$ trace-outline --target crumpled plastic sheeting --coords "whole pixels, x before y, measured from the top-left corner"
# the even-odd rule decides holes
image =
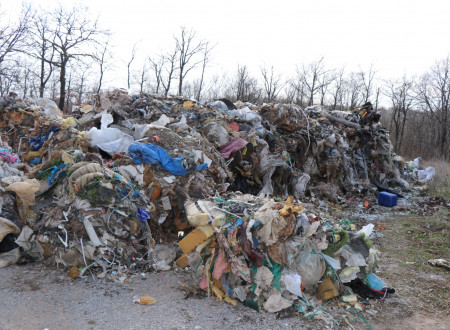
[[[273,313],[278,312],[291,306],[292,304],[291,302],[281,296],[281,292],[277,289],[272,289],[271,294],[263,306],[265,310],[271,313]]]
[[[309,286],[313,284],[318,282],[322,277],[326,269],[325,262],[316,251],[315,246],[311,242],[307,242],[302,248],[295,261],[298,266],[299,271],[305,286]]]
[[[58,127],[53,127],[55,128],[51,128],[46,134],[42,136],[29,139],[29,144],[32,150],[35,151],[41,149],[45,142],[50,138],[51,134],[60,130],[60,128]]]
[[[155,165],[170,172],[175,175],[183,175],[189,173],[184,167],[181,157],[172,158],[166,150],[156,145],[136,142],[130,145],[128,151],[129,156],[131,157],[134,163],[138,165],[145,164]],[[200,165],[196,166],[195,170],[200,171],[204,170],[209,166],[205,163]]]
[[[274,276],[270,270],[266,267],[262,266],[257,269],[257,272],[254,279],[254,282],[257,286],[254,292],[256,296],[258,296],[265,290],[271,287]]]
[[[23,248],[31,257],[39,260],[40,261],[44,259],[44,251],[41,245],[31,236],[33,235],[33,231],[30,227],[26,226],[25,226],[16,241],[16,244]]]
[[[239,150],[243,148],[247,145],[248,142],[238,137],[234,137],[225,147],[220,150],[220,152],[225,159],[227,159],[230,157],[231,153]]]
[[[18,234],[20,233],[20,230],[18,226],[11,221],[5,218],[1,217],[0,218],[0,243],[4,238],[5,236],[11,233]]]
[[[287,224],[285,219],[278,214],[278,211],[271,209],[278,204],[273,201],[269,201],[260,208],[255,214],[255,219],[257,219],[264,225],[258,232],[258,237],[267,245],[271,245],[278,242],[278,235],[279,231],[283,229]]]
[[[18,197],[22,200],[24,206],[29,206],[35,204],[35,194],[40,188],[40,184],[38,180],[34,179],[28,179],[21,182],[16,182],[9,185],[5,190],[8,191],[12,191],[16,193]]]
[[[435,175],[435,169],[432,167],[428,167],[424,170],[418,170],[417,173],[417,177],[420,182],[425,183],[430,181],[433,180],[433,179]]]
[[[62,112],[54,101],[46,98],[40,98],[36,100],[36,105],[43,107],[44,113],[47,116],[53,118],[63,117],[63,113]]]
[[[116,128],[111,128],[107,126],[114,122],[112,115],[107,113],[103,113],[101,119],[101,126],[100,130],[94,127],[86,134],[86,137],[91,139],[90,144],[97,147],[106,152],[112,155],[115,153],[126,152],[128,148],[134,141],[133,137],[123,132]]]
[[[310,180],[310,177],[307,173],[303,173],[301,176],[296,179],[295,188],[294,197],[298,199],[301,197],[304,197],[304,194],[306,190],[308,184]]]
[[[287,270],[289,271],[285,271],[283,275],[282,280],[285,285],[287,290],[293,294],[301,297],[302,296],[301,285],[302,279],[300,275],[295,271],[293,271]]]

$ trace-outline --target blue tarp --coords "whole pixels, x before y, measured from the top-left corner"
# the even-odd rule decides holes
[[[184,168],[182,161],[182,157],[172,158],[169,154],[165,149],[161,147],[156,145],[136,142],[130,145],[128,151],[129,156],[130,156],[135,164],[139,165],[144,163],[145,164],[155,165],[170,172],[175,175],[182,175],[187,174],[190,172]],[[196,166],[195,171],[205,170],[208,166],[205,162],[204,164]]]

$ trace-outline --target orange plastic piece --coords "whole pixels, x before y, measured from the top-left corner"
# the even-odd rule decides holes
[[[156,181],[153,185],[153,190],[150,198],[152,202],[159,198],[161,194],[161,185],[157,182]]]

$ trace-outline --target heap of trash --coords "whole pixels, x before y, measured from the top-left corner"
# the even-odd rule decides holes
[[[313,315],[320,305],[338,297],[342,303],[363,308],[356,295],[364,298],[384,298],[395,291],[375,275],[378,252],[369,239],[373,224],[358,229],[353,225],[345,225],[318,209],[325,203],[343,204],[349,197],[364,200],[380,191],[380,204],[394,206],[398,197],[413,184],[431,179],[435,170],[425,170],[393,153],[388,131],[380,126],[380,114],[368,103],[355,111],[330,111],[314,107],[303,109],[296,105],[233,103],[225,99],[202,103],[184,98],[147,95],[130,96],[122,89],[97,94],[91,102],[73,108],[70,115],[64,115],[50,99],[24,101],[13,94],[0,100],[0,267],[31,261],[44,261],[68,268],[73,278],[87,276],[106,277],[122,282],[132,273],[178,267],[190,270],[198,286],[214,298],[236,305],[240,302],[249,307],[274,312],[293,307],[307,315]]]

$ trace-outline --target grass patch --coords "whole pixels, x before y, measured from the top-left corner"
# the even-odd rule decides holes
[[[435,168],[436,174],[433,180],[428,184],[429,188],[429,195],[441,195],[450,200],[450,163],[442,160],[434,160],[426,162],[426,166],[431,166]]]
[[[428,260],[441,258],[450,259],[450,239],[449,241],[450,228],[447,209],[443,208],[433,216],[426,217],[415,215],[400,216],[393,221],[389,221],[383,237],[378,244],[383,260],[379,263],[381,267],[381,277],[386,279],[391,286],[399,289],[399,293],[408,303],[413,308],[417,308],[430,313],[442,315],[450,315],[450,272],[442,268],[434,267],[428,264]]]

